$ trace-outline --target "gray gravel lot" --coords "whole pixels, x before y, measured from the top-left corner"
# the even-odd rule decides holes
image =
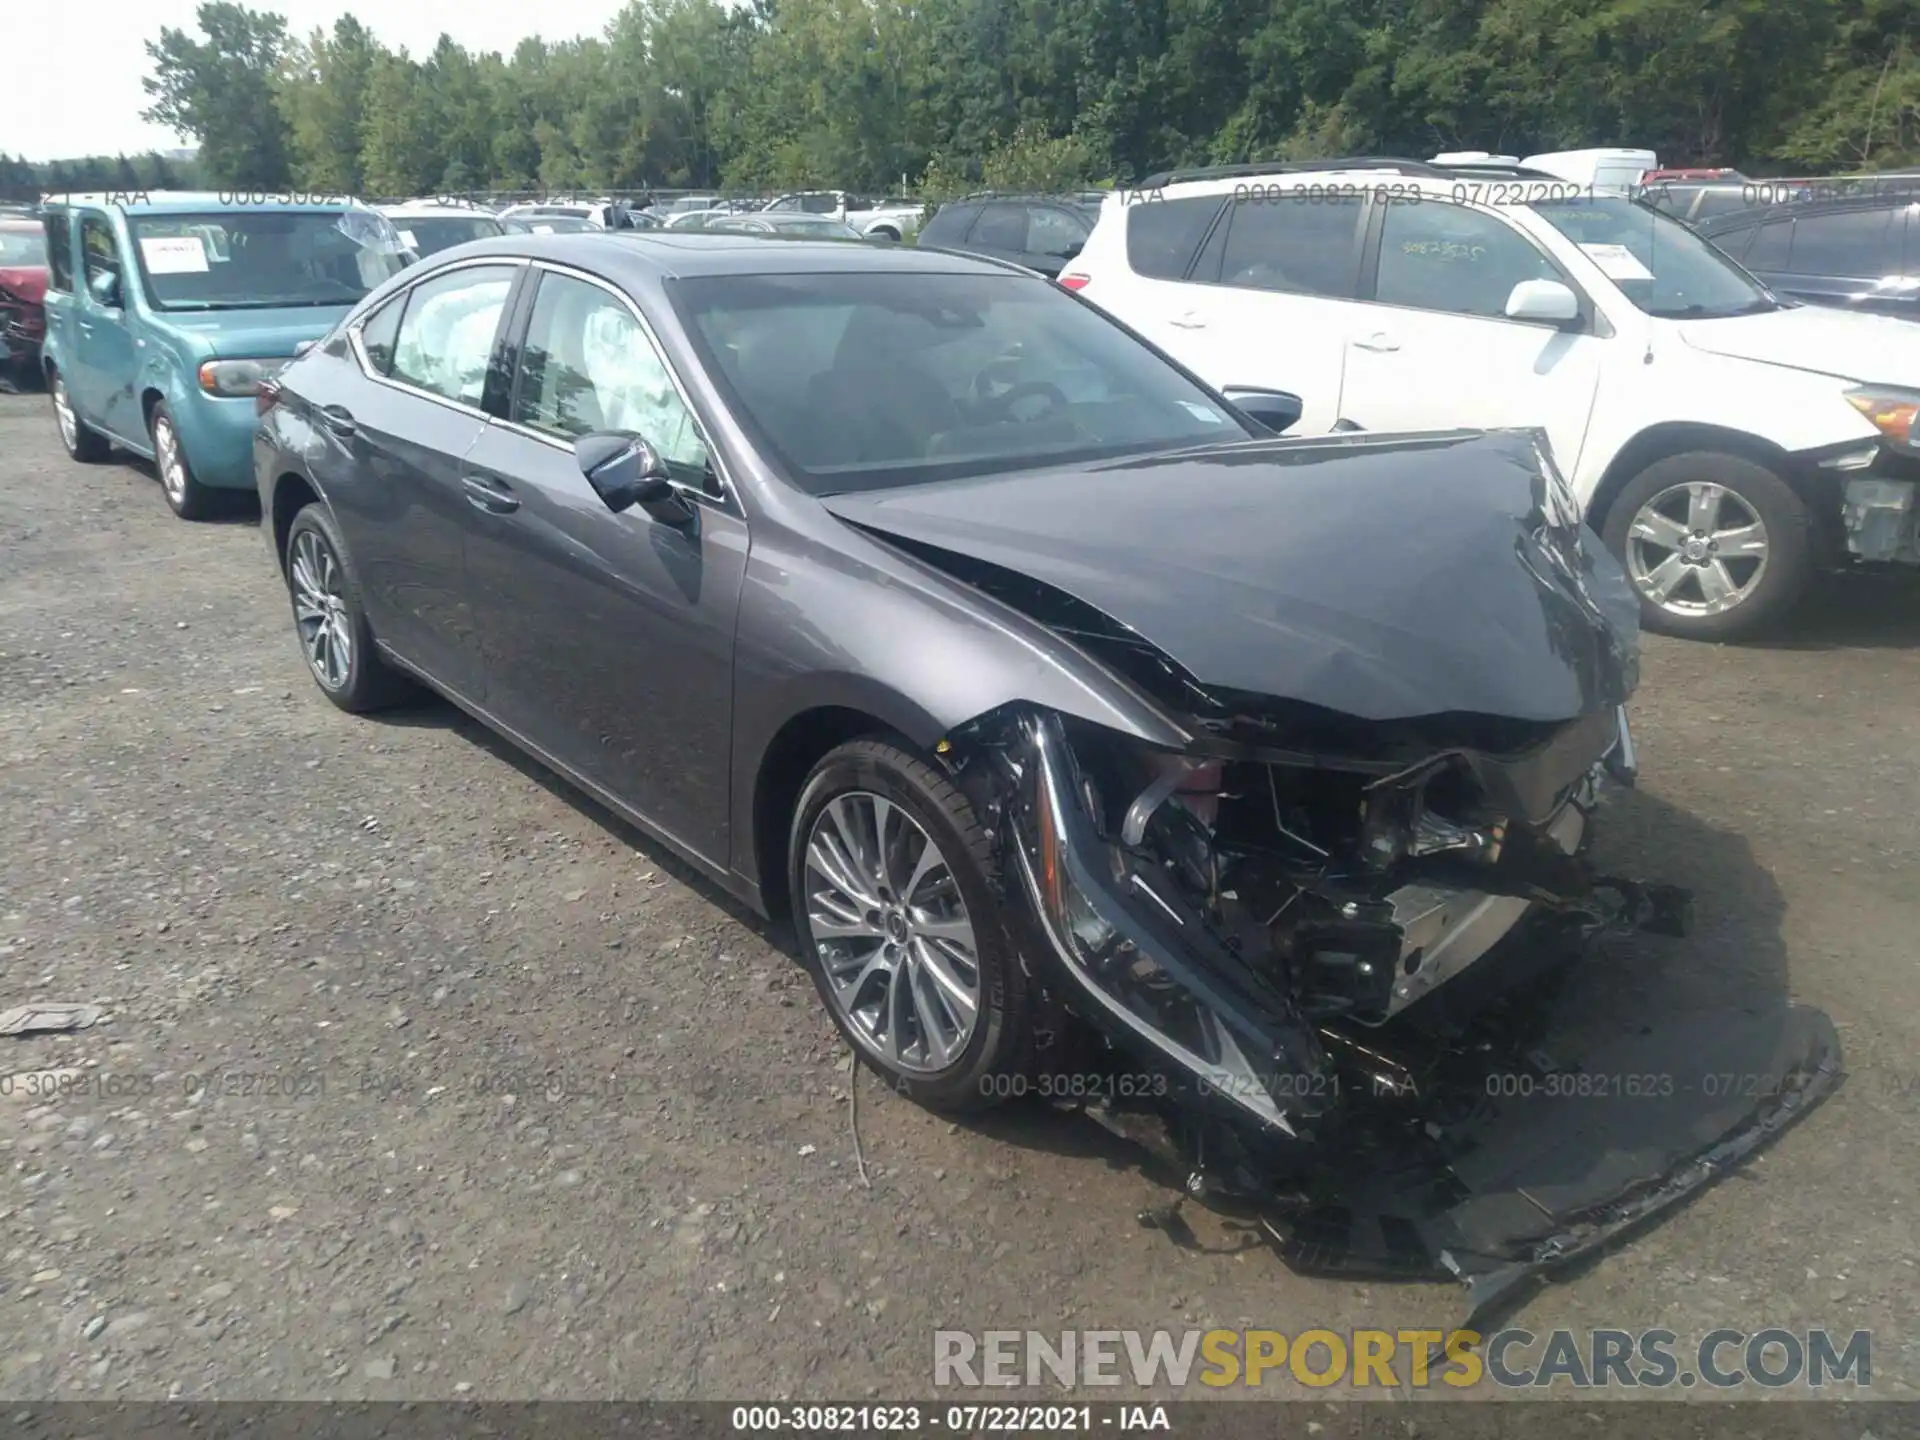
[[[1229,1222],[1190,1212],[1202,1249],[1181,1249],[1134,1218],[1165,1193],[1091,1123],[1032,1110],[954,1127],[861,1080],[860,1132],[872,1188],[855,1173],[843,1048],[778,939],[608,816],[444,705],[355,720],[325,704],[300,663],[283,592],[252,518],[195,526],[171,518],[147,469],[68,462],[42,396],[0,396],[0,1008],[32,1000],[101,1001],[107,1022],[73,1034],[0,1040],[0,1322],[0,1397],[267,1398],[895,1397],[929,1392],[934,1328],[1452,1325],[1455,1291],[1301,1279]],[[1532,1303],[1526,1326],[1871,1328],[1875,1392],[1897,1398],[1920,1386],[1920,1019],[1920,891],[1920,602],[1902,590],[1858,586],[1826,600],[1784,645],[1733,650],[1650,641],[1637,717],[1644,785],[1615,803],[1602,846],[1616,865],[1696,889],[1700,931],[1691,941],[1613,946],[1579,982],[1645,1004],[1798,998],[1833,1015],[1848,1045],[1850,1085],[1748,1170]],[[73,1070],[52,1104],[27,1078]]]

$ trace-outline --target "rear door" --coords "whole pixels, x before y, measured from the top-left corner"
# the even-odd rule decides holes
[[[1344,415],[1367,430],[1443,429],[1520,426],[1545,428],[1562,471],[1573,474],[1586,433],[1607,341],[1596,334],[1591,302],[1551,256],[1496,212],[1428,197],[1420,203],[1375,204],[1361,303],[1352,307],[1341,408]],[[1582,320],[1566,325],[1507,319],[1504,312],[1512,287],[1527,280],[1558,280],[1582,298]]]
[[[315,430],[309,470],[341,526],[373,629],[400,657],[475,704],[485,700],[485,667],[466,590],[465,533],[475,517],[474,503],[463,484],[465,458],[486,427],[489,392],[504,394],[504,378],[496,353],[516,279],[525,267],[517,262],[485,261],[455,265],[399,293],[350,329],[348,352],[300,372],[300,397],[310,409]]]
[[[583,272],[542,265],[518,354],[518,370],[505,418],[488,425],[463,469],[478,504],[467,553],[471,592],[488,659],[488,713],[542,752],[633,809],[685,846],[720,865],[728,859],[733,634],[748,552],[746,521],[723,487],[706,435],[637,307],[618,287]],[[571,446],[585,434],[611,430],[641,435],[661,454],[694,513],[685,525],[655,519],[639,507],[613,514],[582,475]]]
[[[135,321],[129,309],[130,288],[137,281],[109,217],[99,211],[78,211],[82,267],[81,283],[74,305],[69,392],[76,411],[92,425],[144,449],[147,443],[138,400]],[[101,302],[98,287],[111,276],[113,288],[111,303]]]
[[[1166,319],[1166,348],[1217,387],[1254,386],[1280,389],[1301,396],[1304,411],[1293,433],[1324,433],[1342,416],[1342,387],[1366,209],[1358,195],[1323,195],[1302,190],[1275,198],[1234,200],[1227,204],[1192,267],[1177,310]]]

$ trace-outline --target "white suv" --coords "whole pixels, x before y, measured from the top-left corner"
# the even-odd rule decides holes
[[[1540,427],[1594,524],[1633,576],[1648,628],[1709,640],[1743,636],[1790,607],[1817,568],[1873,562],[1920,563],[1915,484],[1920,475],[1920,324],[1786,302],[1681,224],[1625,196],[1515,167],[1442,167],[1414,161],[1341,161],[1329,166],[1251,166],[1169,174],[1109,197],[1089,241],[1061,280],[1209,380],[1290,390],[1305,400],[1297,434],[1355,426],[1369,430]]]

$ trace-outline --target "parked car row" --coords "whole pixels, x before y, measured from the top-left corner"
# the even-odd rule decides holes
[[[1840,1058],[1830,1022],[1801,1010],[1765,1035],[1765,1055],[1695,1057],[1772,1077],[1764,1096],[1628,1132],[1544,1123],[1461,1066],[1511,1072],[1542,1052],[1488,1005],[1529,971],[1609,928],[1684,934],[1682,892],[1596,872],[1587,860],[1602,790],[1636,773],[1626,708],[1638,682],[1639,612],[1626,573],[1601,544],[1537,428],[1283,437],[1365,398],[1309,315],[1269,315],[1259,341],[1179,352],[1142,334],[1163,310],[1219,326],[1257,295],[1390,307],[1415,356],[1438,346],[1512,387],[1513,351],[1612,380],[1616,365],[1582,343],[1690,347],[1629,321],[1732,289],[1705,246],[1625,293],[1637,219],[1602,208],[1585,228],[1522,208],[1471,234],[1380,231],[1400,213],[1471,223],[1469,207],[1229,206],[1226,178],[1167,176],[1164,201],[1108,204],[1061,284],[1011,262],[926,248],[716,233],[506,233],[427,254],[367,207],[62,198],[48,205],[47,370],[62,441],[82,461],[116,444],[155,458],[174,509],[198,514],[210,487],[248,477],[311,680],[342,711],[374,711],[426,686],[463,707],[758,911],[790,922],[823,1004],[852,1048],[898,1091],[942,1110],[975,1109],[1067,1080],[1160,1118],[1196,1195],[1236,1195],[1319,1260],[1463,1280],[1477,1308],[1692,1193],[1833,1088]],[[1427,312],[1525,328],[1510,345],[1406,329]],[[1516,289],[1476,265],[1540,256]],[[1317,216],[1298,236],[1272,217]]]

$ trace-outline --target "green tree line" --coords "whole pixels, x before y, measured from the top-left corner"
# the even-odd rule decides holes
[[[36,164],[0,151],[0,197],[33,200],[48,192],[99,190],[133,192],[192,187],[198,183],[198,166],[151,152],[135,155],[91,156]]]
[[[1882,168],[1920,160],[1920,0],[748,0],[631,0],[601,34],[558,43],[528,38],[509,55],[470,52],[444,36],[426,56],[391,50],[350,14],[326,31],[294,36],[281,16],[221,0],[199,7],[196,34],[168,27],[150,44],[150,117],[198,140],[203,183],[393,196],[454,190],[838,185],[858,189],[1126,181],[1171,164],[1366,153],[1421,155],[1466,147],[1512,153],[1613,144],[1650,146],[1669,164],[1738,164],[1755,174]]]

